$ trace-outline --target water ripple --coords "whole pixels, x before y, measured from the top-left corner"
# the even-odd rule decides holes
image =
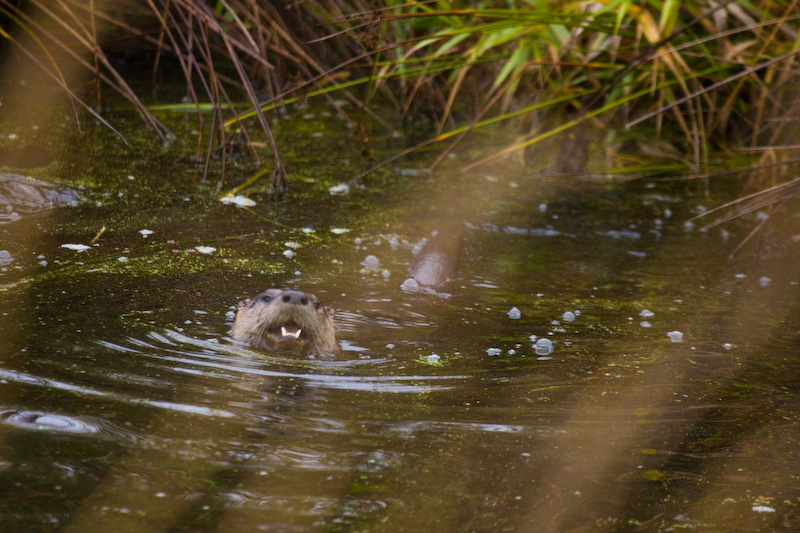
[[[229,418],[235,416],[228,411],[187,404],[154,400],[146,398],[138,398],[125,395],[117,391],[109,392],[83,386],[69,384],[62,381],[39,377],[11,370],[0,369],[0,379],[31,385],[39,386],[49,389],[53,389],[71,392],[86,396],[112,398],[117,401],[133,405],[142,405],[175,411],[190,413],[205,416]]]
[[[40,431],[47,431],[92,434],[100,432],[99,426],[79,419],[74,417],[46,412],[6,409],[0,411],[0,424],[7,425],[22,429],[28,429]]]
[[[164,362],[181,364],[169,366],[171,371],[239,381],[242,374],[266,377],[299,379],[311,386],[330,389],[400,393],[421,393],[454,388],[447,382],[466,379],[464,375],[348,375],[343,372],[384,364],[386,359],[359,359],[339,361],[311,360],[269,355],[240,346],[217,341],[193,338],[171,330],[166,330],[162,334],[153,332],[148,335],[153,343],[133,338],[126,339],[133,347],[105,341],[97,341],[100,345],[111,350],[153,358]]]

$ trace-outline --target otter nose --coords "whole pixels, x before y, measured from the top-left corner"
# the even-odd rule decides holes
[[[298,291],[288,290],[283,293],[282,298],[283,302],[295,305],[308,305],[308,299],[305,293]]]

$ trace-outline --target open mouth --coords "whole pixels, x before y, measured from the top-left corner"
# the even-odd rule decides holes
[[[301,328],[295,324],[289,323],[280,327],[280,336],[285,339],[292,339],[299,340],[302,332]]]

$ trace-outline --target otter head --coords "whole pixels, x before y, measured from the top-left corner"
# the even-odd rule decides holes
[[[307,354],[321,352],[332,354],[336,352],[338,347],[336,342],[333,318],[335,313],[333,309],[323,305],[316,296],[295,290],[269,289],[254,297],[240,301],[232,330],[233,336],[241,341],[254,346],[298,352]]]

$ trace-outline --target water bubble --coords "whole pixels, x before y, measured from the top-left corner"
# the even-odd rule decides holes
[[[360,263],[368,269],[376,269],[380,266],[380,262],[378,258],[374,255],[369,255]]]
[[[534,346],[535,352],[538,355],[548,355],[554,352],[554,347],[553,342],[548,339],[539,339]]]
[[[408,278],[401,284],[401,289],[408,292],[416,292],[420,291],[420,285],[416,279],[412,278]]]
[[[683,340],[684,336],[682,332],[678,331],[672,331],[667,333],[667,335],[673,343],[678,343],[683,342]]]
[[[650,328],[651,326],[651,324],[647,321],[641,321],[639,325],[644,328]]]
[[[536,342],[538,338],[537,335],[530,335],[529,338],[530,341],[535,343]]]
[[[520,310],[516,307],[512,307],[507,313],[510,319],[519,319],[521,318],[521,314]]]
[[[430,363],[436,363],[440,361],[440,356],[436,354],[432,354],[427,356],[427,361]]]
[[[654,316],[654,313],[651,311],[647,309],[645,309],[640,312],[640,316],[644,318],[649,318]]]
[[[488,348],[487,350],[487,354],[491,356],[497,356],[501,354],[502,352],[503,351],[498,348]]]
[[[766,276],[762,276],[759,280],[759,284],[763,287],[767,287],[771,282],[771,280],[770,278]]]
[[[570,311],[565,311],[562,316],[562,320],[565,322],[573,322],[576,318],[576,314]]]

